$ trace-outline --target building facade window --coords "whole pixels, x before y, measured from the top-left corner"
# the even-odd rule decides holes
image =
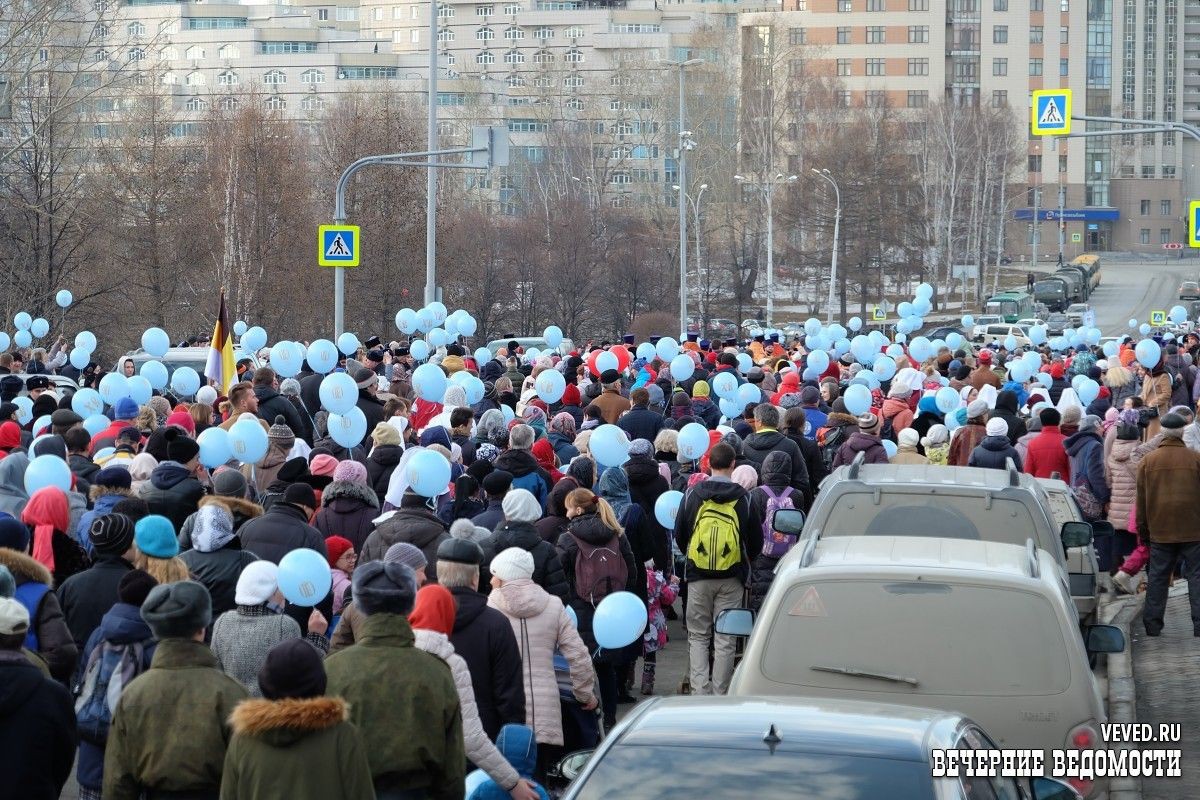
[[[1006,76],[1008,73],[1008,58],[993,58],[992,63],[992,76]]]
[[[485,18],[493,16],[494,12],[494,6],[489,4],[490,5],[482,5],[476,6],[476,17],[485,17]]]
[[[993,90],[991,104],[993,108],[1004,108],[1008,107],[1008,94],[1007,90]]]
[[[146,35],[146,29],[144,24],[135,20],[127,25],[127,35],[130,37],[140,37]]]
[[[281,70],[270,70],[264,74],[263,81],[264,85],[284,85],[286,82],[286,74]]]
[[[1160,201],[1160,216],[1171,216],[1172,208],[1172,201],[1169,199],[1164,199]]]
[[[479,41],[489,41],[495,39],[495,34],[494,30],[488,27],[484,27],[476,30],[475,38]]]
[[[195,71],[188,74],[185,80],[186,86],[204,86],[206,83],[206,79],[203,73]]]
[[[196,97],[190,97],[185,104],[185,109],[190,112],[195,112],[202,111],[207,107],[207,103],[202,98]]]
[[[867,12],[881,12],[886,11],[886,0],[867,0]]]
[[[218,57],[222,59],[237,59],[240,55],[239,49],[236,45],[230,44],[225,44],[218,50]]]
[[[929,26],[908,26],[908,43],[929,43]]]
[[[1008,42],[1008,26],[1004,25],[998,25],[993,27],[993,43],[998,44],[1004,44]]]
[[[476,55],[476,63],[482,65],[490,65],[496,63],[495,55],[489,51],[482,51]]]
[[[278,95],[273,95],[267,99],[265,105],[268,111],[281,111],[286,109],[287,105],[286,99]]]
[[[1146,245],[1150,244],[1150,228],[1141,228],[1139,234],[1139,244]]]
[[[929,75],[929,58],[909,58],[907,64],[908,76],[925,76]]]
[[[524,38],[524,31],[520,28],[516,26],[511,26],[504,31],[504,38],[507,40],[520,40]]]
[[[865,60],[865,74],[868,76],[884,76],[886,73],[886,60],[881,58],[869,58]]]
[[[840,77],[846,77],[851,76],[852,72],[851,67],[851,60],[849,59],[839,58],[841,59],[837,59],[837,75]]]
[[[864,102],[867,107],[883,107],[886,103],[886,92],[882,90],[867,90],[864,94]]]
[[[239,84],[239,77],[237,73],[231,70],[227,70],[218,74],[217,83],[221,86],[235,86]]]
[[[838,45],[851,44],[851,28],[848,26],[838,26],[836,33],[836,39]]]
[[[321,84],[325,82],[325,74],[323,70],[317,69],[310,69],[305,71],[301,75],[301,80],[303,84]]]
[[[848,13],[853,11],[852,0],[837,0],[837,9],[839,13]]]
[[[576,39],[584,37],[584,31],[582,27],[578,26],[573,26],[566,29],[564,33],[565,37],[571,39]],[[661,32],[661,26],[640,26],[643,27],[659,27]],[[636,32],[650,32],[648,31],[633,31]]]
[[[582,51],[576,50],[568,50],[564,57],[566,62],[576,64],[584,62],[584,55]]]
[[[929,95],[927,90],[909,90],[907,93],[907,108],[927,108]]]
[[[929,0],[908,0],[908,11],[929,11],[930,7]]]
[[[1043,73],[1043,60],[1040,58],[1031,58],[1029,64],[1029,76],[1041,76]]]
[[[1031,44],[1042,44],[1044,39],[1044,30],[1043,26],[1030,26],[1030,36],[1029,40]]]
[[[510,50],[504,54],[504,62],[507,64],[521,64],[525,62],[525,56],[518,50]]]
[[[571,89],[583,88],[585,82],[583,78],[577,75],[571,75],[563,79],[564,87]]]
[[[869,44],[884,44],[886,35],[884,26],[868,26],[866,29],[866,42]]]
[[[806,45],[806,29],[801,27],[799,28],[789,28],[789,45],[793,46]]]
[[[539,27],[535,32],[535,38],[543,40],[553,39],[555,35],[553,28],[547,27]]]
[[[1069,72],[1069,58],[1060,58],[1060,63],[1059,76],[1068,76]]]
[[[317,95],[307,95],[301,101],[301,109],[307,112],[318,112],[323,110],[325,106],[325,102],[323,98]]]
[[[1140,213],[1142,216],[1146,216],[1150,215],[1151,211],[1151,201],[1148,199],[1141,199],[1139,205],[1140,209]]]
[[[1165,244],[1170,243],[1171,239],[1171,228],[1160,228],[1160,244]]]
[[[993,0],[993,10],[999,12],[1004,12],[1008,11],[1008,0]]]

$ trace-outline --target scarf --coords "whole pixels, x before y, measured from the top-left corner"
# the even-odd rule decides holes
[[[33,494],[21,515],[21,521],[34,528],[32,557],[53,573],[55,569],[55,560],[53,551],[52,540],[55,531],[67,532],[70,523],[69,504],[65,493],[57,487],[44,487]]]
[[[627,511],[632,503],[627,476],[620,467],[609,467],[602,473],[599,483],[599,493],[613,508],[618,520],[624,520]]]

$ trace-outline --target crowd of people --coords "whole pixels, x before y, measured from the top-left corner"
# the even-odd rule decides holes
[[[819,359],[799,344],[761,336],[745,345],[691,338],[680,347],[694,369],[678,381],[668,359],[638,357],[633,336],[604,349],[623,350],[620,369],[591,370],[588,350],[526,357],[516,341],[484,361],[453,342],[431,357],[447,376],[466,371],[483,381],[482,397],[473,404],[454,382],[437,402],[414,394],[412,360],[404,343],[362,352],[337,367],[354,378],[369,432],[353,447],[333,441],[313,370],[282,380],[269,365],[260,366],[209,405],[157,393],[144,405],[125,397],[105,410],[112,424],[93,435],[42,373],[22,382],[11,374],[13,353],[0,356],[0,764],[25,798],[57,798],[74,765],[81,798],[377,798],[547,797],[544,785],[562,754],[595,745],[616,722],[619,706],[660,691],[656,667],[673,617],[687,629],[689,669],[679,690],[699,695],[725,693],[734,668],[734,639],[713,631],[721,610],[762,603],[777,564],[798,539],[773,525],[775,511],[809,508],[827,475],[851,462],[1010,469],[1067,482],[1086,520],[1111,523],[1114,534],[1097,547],[1117,591],[1133,592],[1147,570],[1146,631],[1161,632],[1168,580],[1176,568],[1200,574],[1200,541],[1184,505],[1200,487],[1199,336],[1164,343],[1160,364],[1139,365],[1130,340],[1110,359],[1094,348],[1036,349],[1041,379],[1015,380],[1007,367],[1021,355],[998,348],[943,348],[922,362],[897,352],[889,380],[859,376],[865,366],[850,354]],[[200,464],[200,433],[256,418],[268,436],[267,454],[255,463]],[[327,560],[331,589],[312,606],[287,601],[279,563],[297,550],[314,550]],[[634,594],[645,609],[645,628],[629,646],[604,647],[594,625],[598,604],[619,591]],[[408,466],[422,451],[440,454],[450,466],[450,481],[430,497],[418,492]],[[50,455],[70,466],[70,486],[25,487],[31,460]],[[617,464],[590,448],[604,425],[619,427],[627,444]],[[536,378],[547,369],[561,372],[566,387],[552,403],[541,398]],[[681,431],[698,424],[708,432],[702,455],[682,446]],[[734,381],[740,414],[713,396]],[[1086,406],[1076,391],[1080,378],[1102,387]],[[33,399],[31,419],[12,400],[19,391]],[[1194,594],[1193,623],[1200,636],[1200,594]],[[662,505],[675,491],[682,495],[665,519]]]

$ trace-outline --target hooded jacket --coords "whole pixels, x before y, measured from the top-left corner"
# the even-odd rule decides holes
[[[404,451],[400,445],[380,445],[373,448],[367,460],[368,482],[375,493],[378,501],[382,504],[388,488],[392,474],[399,463]]]
[[[96,473],[100,471],[100,467],[86,455],[71,453],[68,458],[68,464],[76,480],[75,486],[76,490],[85,495],[89,494],[92,480]]]
[[[488,596],[488,604],[505,615],[508,619],[521,652],[522,683],[526,699],[526,724],[532,728],[539,743],[546,745],[564,745],[558,683],[554,668],[554,651],[559,650],[568,661],[573,695],[581,705],[593,703],[595,676],[589,653],[561,601],[527,578],[506,582]]]
[[[385,520],[378,522],[375,528],[366,538],[359,552],[359,563],[374,560],[383,560],[388,548],[399,542],[408,542],[422,550],[427,560],[426,575],[430,582],[437,583],[436,568],[437,550],[441,543],[449,538],[447,526],[425,504],[425,499],[407,492],[402,500],[402,507]]]
[[[1022,463],[1020,455],[1007,436],[985,436],[978,446],[973,450],[968,460],[967,466],[1004,470],[1007,466],[1007,459],[1011,458],[1018,470],[1022,470]]]
[[[887,397],[880,410],[881,428],[884,421],[891,420],[893,432],[898,433],[902,430],[911,426],[914,418],[912,410],[906,400],[895,397]]]
[[[1109,512],[1107,518],[1116,530],[1127,530],[1130,514],[1136,500],[1137,486],[1137,467],[1132,460],[1133,452],[1140,442],[1136,440],[1126,440],[1118,438],[1114,440],[1106,461],[1107,473],[1111,488]]]
[[[333,481],[323,490],[321,500],[322,508],[316,513],[312,525],[326,538],[335,535],[341,536],[351,541],[356,552],[360,552],[374,526],[373,520],[379,515],[380,502],[374,490],[367,486],[351,481]]]
[[[0,511],[19,519],[29,497],[24,487],[24,474],[30,462],[28,456],[23,453],[11,453],[0,461]]]
[[[838,450],[831,467],[835,469],[840,466],[851,464],[859,452],[865,453],[865,464],[886,464],[890,460],[879,436],[866,434],[859,430],[854,430]]]
[[[504,724],[524,722],[526,701],[522,684],[520,651],[509,620],[499,611],[489,606],[486,597],[468,586],[450,589],[456,603],[454,627],[449,639],[456,653],[464,660],[470,673],[480,721],[486,734],[494,741]]]
[[[534,561],[533,581],[551,594],[566,603],[569,590],[567,578],[558,552],[553,545],[541,538],[533,523],[519,522],[503,522],[496,529],[493,535],[480,544],[485,555],[481,569],[480,586],[487,586],[490,582],[490,572],[486,569],[494,557],[509,547],[518,547],[530,553]]]
[[[180,557],[184,562],[193,578],[209,590],[212,601],[212,614],[214,619],[236,607],[236,585],[243,569],[252,562],[259,560],[256,554],[244,549],[236,531],[200,530],[194,527],[189,533],[189,541],[192,546],[181,552]],[[201,505],[216,504],[224,505],[221,501],[229,498],[209,497],[202,500]]]
[[[219,505],[225,508],[230,514],[233,520],[233,529],[236,533],[247,522],[263,515],[264,510],[261,505],[242,498],[230,497],[219,495],[207,495],[198,502],[198,509],[210,505]],[[181,551],[185,551],[192,547],[192,533],[196,519],[196,514],[192,514],[185,520],[178,537]]]
[[[749,566],[761,552],[762,541],[761,518],[753,513],[747,494],[742,487],[726,478],[714,476],[697,484],[687,491],[679,509],[673,534],[680,551],[687,557],[689,544],[694,531],[696,517],[703,502],[707,500],[723,503],[734,501],[742,549],[742,560],[729,570],[712,572],[700,569],[688,557],[685,578],[689,581],[718,578],[737,577],[744,581],[748,575]]]
[[[70,629],[67,625],[59,600],[53,589],[53,581],[50,573],[45,567],[30,556],[11,549],[0,547],[0,565],[9,568],[18,590],[26,583],[41,584],[49,588],[42,596],[35,608],[29,609],[30,625],[38,640],[37,654],[47,663],[52,677],[65,684],[74,672],[79,652]]]
[[[57,800],[70,774],[77,742],[75,716],[72,698],[61,684],[48,678],[19,651],[0,651],[0,767],[6,787],[11,787],[24,800]]]
[[[496,748],[521,777],[532,782],[537,761],[537,743],[533,732],[528,726],[521,724],[510,724],[503,728],[496,740]],[[468,800],[508,800],[510,795],[501,784],[493,780],[488,780],[477,786],[468,796]],[[534,786],[541,800],[549,800],[549,793],[539,785]]]
[[[178,531],[188,517],[197,510],[199,501],[206,493],[205,489],[183,464],[172,461],[163,461],[152,472],[149,480],[141,489],[140,496],[148,504],[150,513],[167,517]]]
[[[631,500],[640,507],[643,521],[641,526],[649,533],[651,540],[651,556],[654,560],[656,568],[670,574],[673,562],[671,557],[669,533],[657,520],[655,514],[655,506],[659,497],[670,489],[670,485],[666,477],[662,474],[656,461],[646,456],[633,456],[622,466],[627,476]]]
[[[104,489],[105,493],[98,496],[93,502],[93,508],[82,515],[75,531],[75,538],[87,551],[89,555],[94,556],[89,536],[91,524],[97,518],[108,515],[116,504],[127,497],[129,493],[125,491],[116,491]]]
[[[532,452],[525,450],[509,449],[502,452],[497,458],[494,464],[494,469],[509,472],[513,477],[511,489],[523,488],[531,492],[538,501],[544,511],[553,482],[549,474],[541,468]]]
[[[770,522],[767,512],[770,499],[763,487],[768,487],[780,497],[790,497],[793,507],[803,510],[806,496],[791,486],[791,458],[786,452],[776,451],[767,455],[760,476],[760,486],[749,493],[752,515],[763,521],[764,526]],[[756,609],[760,608],[774,577],[776,567],[780,559],[761,553],[752,561],[750,588],[750,607]]]
[[[710,430],[715,430],[720,423],[722,415],[717,405],[708,397],[701,396],[692,399],[690,413],[702,420],[703,424]]]
[[[1065,438],[1057,425],[1046,425],[1028,444],[1024,468],[1024,472],[1038,478],[1050,478],[1056,472],[1060,479],[1071,484],[1072,465],[1065,448]]]
[[[569,464],[572,459],[579,455],[579,450],[575,446],[572,439],[570,439],[558,432],[551,431],[547,437],[561,465],[565,466]]]
[[[461,800],[465,793],[465,758],[462,719],[457,691],[449,667],[438,658],[415,647],[415,636],[405,616],[378,612],[364,619],[356,644],[329,656],[325,661],[327,676],[327,695],[343,697],[349,704],[351,719],[363,738],[376,792],[423,789],[431,800]]]
[[[290,800],[297,797],[318,797],[330,800],[350,800],[373,796],[370,768],[361,734],[349,720],[348,704],[340,698],[319,696],[310,698],[254,699],[244,701],[237,706],[230,718],[233,735],[226,753],[220,800]]]
[[[1002,419],[1008,424],[1008,430],[1007,439],[1015,446],[1017,442],[1027,431],[1026,424],[1017,414],[1018,399],[1016,393],[1010,390],[1002,390],[997,396],[995,409],[991,412],[990,417]]]
[[[1103,442],[1099,433],[1091,430],[1079,432],[1067,438],[1064,443],[1069,458],[1072,478],[1070,485],[1074,486],[1085,483],[1097,500],[1102,504],[1108,501],[1111,494],[1105,478],[1103,447]]]
[[[327,555],[324,539],[318,530],[309,525],[306,513],[301,507],[282,502],[276,502],[260,517],[248,521],[238,532],[243,548],[266,560],[276,564],[286,555],[296,549],[307,548],[315,550],[323,556]]]
[[[579,540],[596,547],[612,542],[614,531],[606,526],[596,513],[588,513],[572,518],[568,531],[560,536],[557,544],[569,588],[569,604],[576,613],[578,631],[590,653],[595,653],[600,649],[593,632],[593,621],[595,609],[590,600],[581,596],[576,579],[576,564],[579,553]],[[645,603],[646,587],[644,577],[646,571],[637,564],[628,537],[622,533],[616,536],[617,546],[627,570],[627,579],[623,590],[635,594]],[[640,635],[634,643],[640,653],[641,639]]]
[[[810,483],[806,461],[797,444],[779,430],[764,430],[752,434],[744,440],[742,451],[744,456],[755,468],[761,474],[764,468],[766,458],[774,451],[784,452],[788,455],[791,463],[791,476],[789,485],[803,494],[810,490]]]

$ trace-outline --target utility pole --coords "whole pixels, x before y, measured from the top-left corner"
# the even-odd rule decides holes
[[[836,200],[835,223],[833,237],[831,264],[826,320],[827,325],[832,323],[834,296],[835,291],[834,287],[837,280],[837,266],[839,243],[841,208],[840,189],[827,169],[810,168],[812,172],[826,181],[834,188]]]
[[[429,55],[427,131],[427,150],[432,154],[428,158],[430,166],[427,170],[426,228],[426,281],[424,299],[426,305],[437,300],[436,234],[437,216],[437,170],[432,166],[436,161],[436,156],[432,155],[437,149],[438,142],[437,121],[438,17],[438,0],[430,0],[430,11],[428,51]]]
[[[702,59],[662,60],[661,64],[678,68],[678,157],[680,194],[678,208],[680,285],[679,292],[679,306],[681,333],[679,341],[686,341],[688,331],[687,298],[687,206],[685,197],[687,190],[686,157],[689,150],[695,147],[695,143],[691,138],[691,132],[685,129],[686,107],[685,74],[688,67],[704,63]]]
[[[799,177],[795,175],[786,176],[778,172],[775,176],[766,178],[757,182],[752,181],[741,175],[734,175],[736,181],[756,186],[762,193],[767,207],[767,287],[766,328],[771,329],[773,321],[774,273],[773,240],[773,197],[775,189],[779,186],[786,184],[795,183]]]

